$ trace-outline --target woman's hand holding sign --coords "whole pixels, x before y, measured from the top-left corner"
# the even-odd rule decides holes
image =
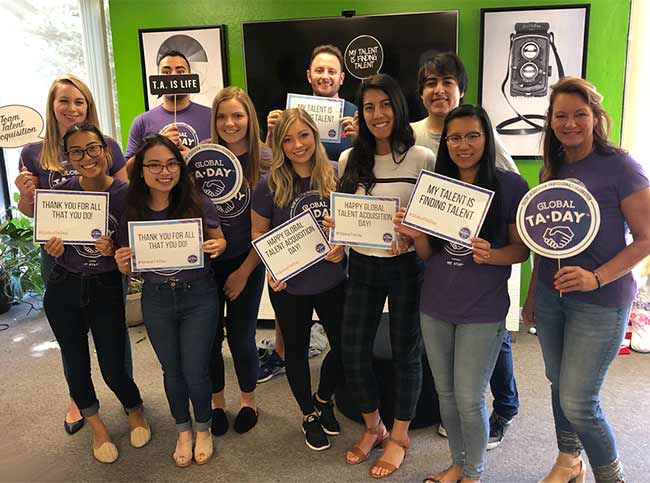
[[[284,290],[287,286],[286,282],[280,281],[276,281],[271,274],[267,271],[267,280],[271,289],[275,292],[278,292]]]
[[[203,242],[202,247],[203,251],[209,254],[212,259],[216,258],[224,252],[225,248],[225,239],[221,238],[219,239],[209,239]]]
[[[594,272],[582,268],[578,266],[565,266],[556,272],[554,279],[554,288],[562,292],[585,291],[589,291],[596,290],[599,286],[598,280]]]
[[[47,241],[43,248],[50,256],[55,257],[60,257],[64,252],[65,247],[62,239],[58,237],[53,237]]]
[[[99,253],[103,256],[109,256],[109,257],[114,255],[114,251],[113,242],[112,238],[106,235],[102,235],[95,243],[95,247]]]
[[[406,226],[402,224],[406,213],[406,208],[402,207],[397,212],[393,218],[393,222],[395,226],[395,231],[400,234],[408,237],[414,240],[421,237],[425,236],[425,233],[412,228]]]
[[[130,247],[121,247],[115,251],[114,257],[119,271],[124,274],[129,274],[131,270],[130,262],[134,252]]]
[[[473,259],[476,264],[489,264],[491,256],[491,245],[488,241],[478,237],[474,237],[471,239],[472,245],[472,249]]]

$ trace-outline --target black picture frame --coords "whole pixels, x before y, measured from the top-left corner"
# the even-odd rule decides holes
[[[586,77],[586,71],[590,8],[589,4],[535,6],[481,9],[479,77],[478,101],[488,112],[496,130],[513,157],[521,159],[540,159],[542,152],[542,129],[548,104],[550,86],[558,80],[560,75]]]
[[[183,52],[190,62],[190,67],[193,73],[199,73],[201,85],[201,93],[192,95],[193,102],[210,107],[215,96],[222,88],[228,85],[227,57],[225,25],[207,25],[205,26],[195,26],[164,28],[148,28],[138,29],[145,109],[148,110],[160,104],[163,100],[149,94],[148,79],[149,75],[157,74],[157,66],[158,56],[166,50],[177,50]]]

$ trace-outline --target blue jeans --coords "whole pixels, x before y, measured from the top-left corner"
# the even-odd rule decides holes
[[[157,284],[145,283],[143,287],[142,303],[143,315],[148,334],[155,352],[162,366],[164,377],[164,386],[171,412],[179,432],[191,430],[192,424],[189,409],[189,400],[192,402],[196,431],[207,431],[211,424],[211,389],[208,371],[209,361],[216,330],[217,307],[218,303],[216,284],[210,277],[186,283],[181,282],[174,284]]]
[[[505,419],[510,420],[518,414],[519,402],[517,386],[515,382],[511,342],[509,332],[505,329],[503,340],[494,370],[490,380],[491,391],[494,398],[493,403],[493,412]]]
[[[631,305],[619,307],[605,307],[572,300],[569,294],[561,298],[558,293],[537,282],[536,287],[534,309],[537,331],[543,354],[547,379],[551,382],[552,405],[559,451],[574,454],[584,447],[598,481],[618,481],[622,476],[615,439],[601,407],[599,394],[606,372],[617,354],[627,326]],[[598,479],[598,473],[610,474],[614,473],[611,478]]]
[[[470,479],[479,479],[484,470],[487,443],[489,436],[489,420],[486,403],[486,391],[503,339],[505,328],[505,321],[476,324],[454,324],[432,318],[424,313],[420,313],[423,340],[439,397],[441,418],[447,433],[453,464],[463,468],[463,475]]]

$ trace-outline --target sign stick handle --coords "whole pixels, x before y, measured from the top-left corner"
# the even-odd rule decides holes
[[[174,125],[176,125],[176,117],[177,105],[176,100],[177,102],[177,97],[175,93],[174,96]]]
[[[560,259],[559,258],[557,259],[558,271],[559,271],[561,267]],[[560,289],[559,293],[559,297],[562,298],[562,292]]]

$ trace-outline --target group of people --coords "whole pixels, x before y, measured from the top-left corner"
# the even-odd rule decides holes
[[[460,105],[468,84],[464,66],[454,53],[442,53],[427,61],[418,72],[419,91],[428,117],[410,124],[406,100],[396,80],[380,73],[361,81],[355,106],[347,101],[341,124],[345,146],[321,142],[316,124],[302,108],[270,112],[267,119],[268,134],[263,143],[254,105],[244,90],[227,86],[215,98],[211,109],[193,103],[188,96],[164,97],[162,105],[135,118],[124,157],[118,145],[99,131],[94,101],[86,85],[71,74],[55,80],[49,92],[45,141],[23,148],[18,185],[21,211],[33,216],[35,188],[110,192],[110,229],[92,246],[71,246],[54,237],[43,246],[42,271],[47,287],[43,306],[60,348],[72,403],[64,425],[71,435],[87,421],[92,431],[94,458],[109,464],[119,455],[98,412],[99,405],[91,379],[87,332],[92,333],[103,378],[127,411],[133,447],[146,446],[152,435],[134,379],[124,315],[123,274],[130,274],[133,252],[128,244],[127,221],[202,218],[205,262],[203,269],[145,272],[141,306],[149,338],[162,367],[165,391],[178,433],[172,460],[180,467],[208,462],[213,454],[213,435],[225,434],[230,425],[225,411],[223,343],[226,333],[239,385],[240,407],[233,428],[243,434],[256,425],[259,414],[254,394],[260,366],[255,342],[256,318],[265,281],[277,321],[276,341],[293,395],[303,416],[301,427],[307,446],[315,451],[330,448],[329,438],[341,433],[332,402],[336,387],[344,381],[360,407],[365,429],[345,457],[347,465],[363,464],[380,445],[384,450],[369,470],[373,478],[386,478],[401,466],[409,448],[409,422],[414,418],[422,381],[422,355],[425,350],[440,401],[441,431],[448,437],[452,464],[424,479],[430,483],[478,483],[485,469],[486,449],[498,445],[519,408],[510,343],[504,320],[510,304],[507,288],[512,266],[530,257],[514,225],[517,206],[528,188],[491,124],[488,114],[480,106]],[[566,76],[553,86],[544,133],[544,159],[539,181],[570,178],[583,184],[601,205],[601,228],[591,246],[558,269],[553,260],[537,256],[523,318],[536,324],[549,380],[559,455],[543,483],[585,482],[585,467],[580,451],[585,450],[598,483],[623,482],[623,472],[614,436],[599,404],[600,387],[622,339],[636,286],[629,270],[650,253],[649,182],[638,163],[608,141],[609,121],[596,88],[585,80]],[[266,273],[250,241],[315,205],[325,233],[336,224],[328,212],[331,192],[399,197],[405,207],[422,168],[494,191],[494,198],[480,232],[469,250],[402,225],[404,207],[393,217],[399,241],[389,250],[335,245],[323,260],[283,283]],[[184,159],[187,150],[205,140],[227,147],[240,161],[245,177],[239,194],[225,206],[194,185],[202,167]],[[372,347],[386,299],[389,309],[391,346],[395,373],[395,420],[381,421],[379,390],[372,369]],[[344,76],[341,52],[333,45],[315,47],[306,73],[314,95],[336,97]],[[316,310],[331,347],[322,361],[317,389],[312,390],[308,354],[312,313]],[[182,53],[171,51],[159,58],[159,73],[188,73],[191,65]],[[488,383],[496,399],[489,417],[485,399]]]

